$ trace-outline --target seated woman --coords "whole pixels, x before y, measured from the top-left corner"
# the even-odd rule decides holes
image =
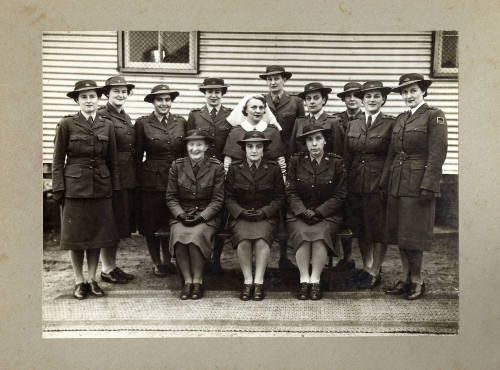
[[[184,284],[180,295],[180,299],[200,299],[203,295],[202,279],[204,262],[211,254],[215,232],[220,221],[219,211],[223,208],[224,194],[224,171],[222,163],[215,158],[204,155],[214,139],[204,130],[190,130],[185,138],[188,156],[175,160],[170,168],[166,193],[166,202],[169,210],[172,215],[170,241],[169,245],[171,254],[175,251],[176,259],[184,280]]]
[[[265,98],[261,95],[248,95],[241,100],[231,114],[227,117],[227,121],[233,126],[228,136],[223,150],[224,158],[224,165],[226,173],[232,160],[243,160],[245,157],[245,150],[238,145],[238,141],[242,139],[247,132],[256,130],[263,133],[265,137],[271,141],[264,156],[268,159],[275,160],[279,163],[282,173],[285,174],[286,170],[285,153],[280,134],[281,127],[267,105]]]
[[[265,270],[267,265],[274,234],[279,222],[279,211],[283,205],[285,196],[283,178],[277,162],[265,160],[264,154],[271,144],[271,140],[266,138],[263,132],[257,131],[250,131],[245,134],[242,140],[237,141],[246,154],[243,160],[233,161],[228,170],[225,189],[226,193],[226,204],[229,214],[229,224],[233,237],[233,245],[237,250],[239,261],[244,277],[244,281],[240,296],[245,302],[251,298],[253,289],[253,300],[260,300],[264,299],[263,283]],[[252,273],[252,264],[253,254],[252,247],[255,252],[255,277]]]
[[[290,234],[289,242],[296,251],[296,259],[300,274],[300,283],[297,298],[303,300],[309,299],[316,300],[321,299],[320,276],[327,259],[327,248],[331,249],[335,256],[339,255],[335,242],[335,235],[342,221],[342,209],[346,194],[345,171],[342,158],[335,154],[324,152],[326,137],[330,134],[330,130],[318,127],[314,125],[304,127],[303,134],[297,138],[303,141],[307,147],[308,153],[295,154],[291,157],[287,177],[287,197],[288,207],[287,221]],[[311,263],[312,271],[308,272]]]

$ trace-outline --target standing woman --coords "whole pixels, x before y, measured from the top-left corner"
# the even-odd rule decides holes
[[[385,199],[381,199],[378,189],[395,121],[394,117],[383,114],[380,109],[385,103],[391,90],[378,80],[364,83],[360,91],[355,93],[358,98],[362,100],[366,113],[359,118],[350,121],[346,134],[344,157],[347,174],[348,192],[346,204],[346,223],[358,240],[363,263],[363,270],[357,275],[353,277],[354,283],[358,288],[365,289],[373,287],[380,282],[380,271],[387,248],[384,239],[385,213]]]
[[[166,197],[166,203],[173,217],[171,221],[170,244],[170,252],[175,252],[177,263],[183,276],[184,282],[180,297],[184,300],[189,298],[200,299],[203,294],[202,282],[204,262],[209,258],[213,248],[214,236],[220,223],[220,212],[223,207],[224,197],[224,171],[222,163],[214,157],[210,157],[205,154],[215,139],[203,130],[189,130],[185,139],[188,156],[175,160],[170,169]]]
[[[153,273],[157,276],[161,277],[175,272],[175,266],[170,262],[171,258],[167,241],[154,236],[154,233],[160,229],[169,227],[169,212],[165,200],[169,170],[173,161],[183,156],[185,147],[184,143],[186,120],[180,116],[175,115],[170,112],[172,104],[179,92],[170,89],[168,85],[162,84],[152,87],[151,91],[143,100],[153,104],[155,111],[149,115],[141,117],[136,121],[136,160],[138,171],[138,181],[140,189],[139,222],[139,230],[145,237],[153,265]],[[146,152],[146,160],[142,162],[144,154]],[[160,247],[163,254],[163,263],[161,258]]]
[[[253,296],[253,300],[260,300],[264,299],[263,281],[270,254],[270,249],[279,220],[279,212],[285,199],[283,178],[277,162],[266,160],[264,154],[271,144],[271,140],[266,137],[263,132],[255,130],[246,133],[242,139],[238,141],[245,153],[244,160],[233,161],[227,174],[226,183],[226,206],[230,215],[229,220],[230,229],[233,235],[233,245],[237,250],[239,261],[244,277],[244,281],[240,295],[240,299],[247,301]],[[252,272],[252,260],[255,252],[255,277]]]
[[[400,94],[409,111],[400,114],[396,119],[381,185],[382,192],[388,194],[386,228],[388,243],[399,245],[403,269],[402,279],[386,290],[386,294],[403,295],[410,300],[418,299],[424,294],[425,286],[421,273],[423,251],[430,250],[432,244],[436,197],[439,196],[441,174],[447,151],[447,125],[445,115],[440,109],[428,106],[423,99],[427,96],[427,90],[432,82],[416,72],[400,76],[399,86],[391,90]]]
[[[117,75],[106,80],[105,85],[102,89],[104,94],[108,97],[108,101],[106,105],[99,108],[98,112],[104,116],[108,117],[113,123],[115,134],[117,149],[117,155],[121,188],[116,199],[113,199],[113,210],[116,221],[118,233],[120,238],[124,238],[129,237],[131,233],[136,231],[135,218],[135,189],[136,183],[135,160],[135,131],[129,116],[124,110],[124,105],[131,91],[136,86],[128,83],[123,76]],[[134,278],[134,275],[125,272],[116,266],[117,246],[104,249],[101,254],[102,266],[101,279],[109,283],[116,283],[121,284],[126,283]]]
[[[298,137],[308,149],[307,153],[299,153],[291,157],[287,178],[287,195],[288,209],[287,220],[290,233],[289,241],[296,252],[296,259],[300,274],[300,283],[297,298],[301,300],[311,299],[316,300],[321,299],[320,275],[327,260],[327,248],[333,251],[334,255],[338,256],[339,252],[335,242],[335,235],[342,221],[343,206],[346,195],[345,172],[342,157],[332,153],[325,153],[326,138],[331,134],[330,130],[312,125],[305,126],[302,134]],[[312,270],[309,274],[309,266],[312,265]]]
[[[97,112],[98,102],[103,91],[91,79],[75,82],[74,90],[66,94],[81,106],[77,114],[64,117],[58,124],[56,131],[52,173],[54,198],[61,206],[62,213],[60,245],[62,249],[69,250],[76,283],[73,295],[78,299],[84,299],[89,294],[101,297],[104,293],[95,280],[99,257],[100,249],[115,247],[119,240],[112,209],[112,194],[120,189],[115,138],[112,122]],[[83,266],[85,254],[87,258],[88,274],[88,284],[83,277]]]

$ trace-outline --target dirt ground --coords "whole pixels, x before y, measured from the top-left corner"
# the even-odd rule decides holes
[[[122,240],[119,247],[117,265],[127,272],[134,274],[137,278],[125,285],[116,285],[98,281],[104,290],[147,290],[180,289],[180,279],[178,275],[168,275],[165,279],[153,276],[151,263],[144,238],[139,235],[131,235],[133,237]],[[437,229],[432,251],[424,253],[424,277],[429,293],[438,293],[458,294],[458,241],[457,232]],[[43,269],[43,301],[48,302],[59,296],[72,294],[74,280],[68,252],[59,250],[59,236],[55,233],[44,233]],[[226,243],[222,257],[222,266],[225,271],[223,275],[216,275],[206,272],[204,280],[206,290],[234,290],[237,295],[242,279],[236,254],[229,243]],[[279,246],[275,243],[272,249],[271,261],[266,276],[266,290],[275,291],[295,291],[298,280],[298,270],[289,272],[281,273],[277,268],[279,256]],[[398,248],[393,248],[388,250],[383,266],[382,283],[373,289],[380,290],[398,278],[401,267]],[[345,276],[341,273],[333,273],[333,290],[341,291],[352,290],[344,287]],[[358,247],[354,243],[353,248],[353,255],[356,262],[356,267],[361,267],[361,259]],[[322,277],[326,287],[328,279],[328,271],[325,267]],[[294,261],[294,256],[290,256],[290,260]],[[334,265],[339,261],[334,258]]]

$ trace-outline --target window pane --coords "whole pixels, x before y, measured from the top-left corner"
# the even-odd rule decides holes
[[[157,56],[158,44],[158,31],[129,31],[129,42],[130,48],[129,53],[129,61],[134,62],[155,62],[155,53]]]
[[[444,31],[442,37],[442,45],[441,64],[441,68],[458,68],[457,48],[458,46],[458,31]]]
[[[164,58],[163,62],[172,63],[189,63],[189,54],[190,50],[189,43],[189,32],[161,32],[161,47],[164,52],[163,54]]]

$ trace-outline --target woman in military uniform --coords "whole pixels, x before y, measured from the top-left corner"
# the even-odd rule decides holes
[[[54,198],[61,206],[62,215],[61,224],[61,249],[69,250],[76,283],[73,295],[78,299],[84,299],[90,294],[100,297],[104,295],[95,278],[101,248],[111,248],[116,246],[119,240],[112,209],[112,194],[120,189],[115,138],[112,121],[97,112],[98,104],[102,91],[92,79],[75,82],[74,90],[66,94],[81,106],[77,114],[64,117],[59,123],[56,130],[52,172]],[[85,254],[87,258],[88,272],[88,283],[84,280],[83,267]]]
[[[394,117],[383,114],[380,109],[385,103],[391,90],[379,81],[370,81],[363,84],[362,88],[354,94],[362,100],[365,112],[361,117],[350,121],[346,134],[344,157],[347,174],[348,194],[346,204],[346,223],[358,240],[363,263],[363,270],[355,276],[350,284],[362,289],[370,288],[380,283],[380,271],[387,247],[384,240],[385,210],[385,200],[380,198],[378,188],[384,165],[395,120]]]
[[[346,196],[345,173],[342,157],[331,153],[325,153],[326,138],[331,134],[330,130],[312,125],[307,125],[298,139],[303,141],[309,152],[297,154],[291,157],[287,178],[287,220],[290,233],[289,241],[296,252],[296,259],[300,274],[300,282],[297,298],[303,300],[309,299],[316,300],[321,299],[320,275],[327,260],[327,247],[337,256],[339,255],[335,242],[335,235],[342,220],[342,208]],[[312,270],[309,274],[309,265],[312,265]]]
[[[292,154],[300,152],[305,152],[308,150],[302,142],[296,140],[298,136],[302,135],[305,126],[312,124],[318,127],[330,129],[331,135],[326,138],[325,152],[331,152],[339,155],[343,155],[344,146],[343,143],[343,131],[340,120],[334,115],[327,114],[323,109],[328,100],[328,95],[333,89],[325,87],[319,82],[312,82],[304,86],[304,91],[297,95],[304,100],[308,113],[306,117],[298,117],[295,121],[290,139],[288,152]]]
[[[215,233],[220,222],[220,212],[223,206],[224,198],[224,171],[222,163],[218,159],[205,155],[211,144],[215,139],[203,130],[189,130],[185,138],[188,156],[175,160],[170,169],[166,197],[166,202],[172,216],[170,234],[170,252],[175,252],[177,263],[183,276],[184,282],[180,297],[182,299],[199,299],[203,296],[202,281],[204,261],[210,257]]]
[[[121,188],[113,202],[113,209],[118,232],[120,238],[124,238],[129,237],[131,233],[136,231],[135,218],[135,188],[136,184],[135,161],[135,131],[129,116],[124,110],[124,105],[130,93],[135,85],[127,83],[123,76],[117,75],[106,80],[105,85],[102,89],[108,100],[107,104],[99,108],[99,113],[108,118],[113,122],[117,147],[117,154]],[[103,281],[121,284],[126,283],[134,278],[133,275],[125,272],[116,266],[117,246],[104,249],[101,254],[102,265],[101,278]]]
[[[161,84],[154,87],[144,100],[154,105],[154,112],[147,116],[140,117],[135,123],[136,135],[136,160],[138,172],[138,184],[140,189],[139,230],[145,237],[153,265],[153,273],[157,276],[164,276],[168,272],[175,272],[175,268],[172,263],[167,241],[163,241],[153,235],[161,228],[169,228],[169,213],[165,201],[165,194],[170,166],[174,160],[182,157],[185,147],[183,140],[185,134],[186,120],[180,116],[175,115],[170,112],[172,103],[180,93],[170,89],[168,85]],[[163,263],[160,254],[160,246],[163,253]],[[146,160],[142,162],[144,154],[146,152]]]
[[[229,220],[230,229],[233,235],[233,245],[237,250],[240,266],[245,277],[240,295],[241,300],[249,300],[253,296],[253,300],[262,300],[264,296],[263,283],[265,270],[268,263],[271,247],[279,220],[279,213],[284,201],[284,185],[281,172],[277,163],[266,159],[264,153],[270,146],[271,140],[262,132],[256,130],[247,132],[238,143],[245,152],[245,159],[231,162],[226,180],[226,206],[230,215]],[[252,273],[252,258],[255,252],[255,277]]]
[[[389,244],[395,244],[399,246],[403,269],[402,279],[386,290],[387,294],[403,295],[410,300],[418,299],[424,294],[425,286],[421,272],[423,251],[430,249],[432,243],[436,198],[440,192],[440,180],[447,151],[447,127],[445,115],[440,109],[428,106],[424,100],[431,82],[415,72],[400,77],[398,86],[391,90],[400,94],[409,111],[400,114],[396,119],[381,184],[382,193],[388,193],[386,227],[386,231]]]

